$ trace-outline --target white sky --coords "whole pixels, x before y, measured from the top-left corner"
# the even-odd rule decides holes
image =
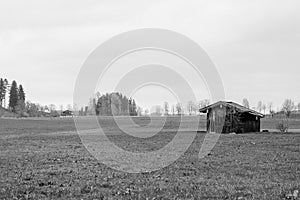
[[[300,83],[298,79],[300,70],[300,0],[238,0],[177,1],[173,0],[157,1],[130,0],[110,1],[72,1],[68,0],[60,1],[31,1],[1,1],[0,3],[0,77],[5,77],[11,81],[15,79],[19,83],[23,84],[28,100],[45,104],[67,105],[72,102],[73,91],[76,78],[82,64],[89,54],[100,44],[114,35],[134,29],[152,27],[174,30],[187,36],[201,45],[206,51],[216,65],[221,75],[225,87],[226,99],[235,101],[240,103],[245,96],[253,107],[260,100],[266,103],[273,101],[276,107],[280,107],[285,98],[291,98],[296,102],[300,102]],[[157,104],[153,93],[153,105]],[[141,90],[138,94],[146,94]],[[145,101],[140,103],[145,105]]]

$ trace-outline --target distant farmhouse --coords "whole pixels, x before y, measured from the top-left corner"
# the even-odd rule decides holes
[[[66,110],[62,112],[61,115],[62,116],[72,116],[75,114],[70,110]]]
[[[260,119],[264,117],[264,115],[260,113],[245,107],[233,102],[220,101],[218,102],[198,110],[203,113],[207,113],[207,132],[212,133],[241,133],[256,132],[260,132]]]

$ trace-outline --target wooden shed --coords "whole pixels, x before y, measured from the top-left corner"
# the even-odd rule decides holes
[[[218,102],[198,110],[203,113],[207,113],[207,132],[214,133],[241,133],[256,132],[260,132],[260,119],[264,117],[264,115],[260,113],[245,107],[233,102],[220,101]]]

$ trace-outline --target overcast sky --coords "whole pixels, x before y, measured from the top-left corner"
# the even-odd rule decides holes
[[[240,103],[244,97],[249,99],[251,107],[257,105],[257,101],[261,100],[266,103],[273,101],[276,107],[280,107],[285,98],[292,98],[296,103],[300,102],[299,90],[300,86],[299,76],[300,68],[300,0],[238,0],[177,1],[173,0],[157,1],[128,0],[110,1],[88,0],[84,1],[64,0],[43,1],[39,0],[16,1],[0,1],[0,76],[23,84],[28,100],[45,104],[53,103],[57,105],[61,104],[65,105],[71,103],[75,81],[81,66],[87,57],[98,45],[117,34],[134,29],[151,27],[168,29],[184,34],[203,47],[215,64],[223,80],[227,100],[232,100]],[[149,101],[148,104],[156,104],[154,95],[152,95],[153,102]],[[145,96],[145,91],[140,91],[138,96]],[[139,103],[146,106],[145,101]]]

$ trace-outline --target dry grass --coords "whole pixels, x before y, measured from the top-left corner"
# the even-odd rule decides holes
[[[82,144],[80,139],[76,132],[72,119],[37,120],[16,120],[0,119],[0,199],[147,199],[211,199],[284,199],[286,195],[300,189],[300,134],[295,133],[291,134],[259,133],[236,135],[222,135],[210,155],[201,160],[198,159],[198,153],[205,133],[198,133],[197,137],[184,156],[171,165],[156,172],[135,174],[129,174],[113,170],[100,163],[92,157]],[[101,118],[100,123],[103,127],[113,133],[110,139],[123,148],[134,152],[143,148],[145,151],[161,147],[174,136],[174,131],[178,125],[178,118],[168,118],[164,131],[156,136],[144,140],[128,137],[118,130],[111,118]],[[137,118],[133,120],[142,126],[149,124],[145,118]],[[189,123],[195,119],[187,117],[183,121],[185,129],[189,129]],[[274,125],[272,121],[263,121],[263,129],[270,128]],[[87,121],[86,129],[95,128]],[[201,119],[200,128],[204,129],[205,121]],[[299,122],[293,122],[294,127],[300,126]]]

